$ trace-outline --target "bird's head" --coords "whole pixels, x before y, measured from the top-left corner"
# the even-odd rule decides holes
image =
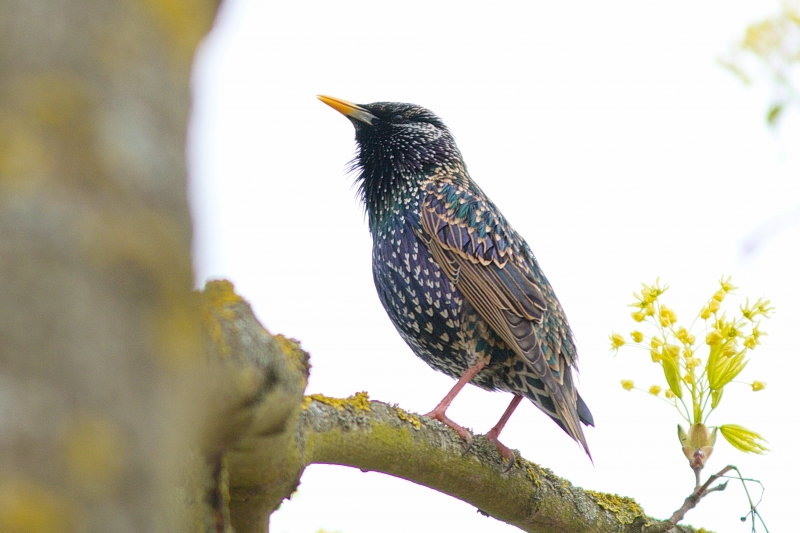
[[[341,99],[325,96],[318,96],[320,100],[346,116],[354,125],[360,150],[360,166],[374,165],[391,167],[395,170],[417,172],[423,170],[426,165],[449,162],[460,155],[450,132],[441,119],[428,109],[413,104],[386,102],[358,105]]]
[[[360,171],[359,178],[362,196],[369,212],[398,191],[407,190],[425,179],[438,167],[464,168],[461,156],[452,135],[441,119],[428,109],[413,104],[384,102],[360,105],[328,96],[317,96],[320,100],[346,116],[354,124],[359,151],[354,161],[354,168]]]

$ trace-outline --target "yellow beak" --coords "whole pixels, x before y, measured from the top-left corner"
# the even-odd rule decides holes
[[[351,102],[337,98],[323,95],[318,95],[317,98],[337,111],[348,117],[352,118],[369,125],[373,125],[373,121],[377,119],[377,117],[365,109]]]

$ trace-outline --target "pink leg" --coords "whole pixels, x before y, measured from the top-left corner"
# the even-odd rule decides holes
[[[471,379],[481,370],[486,366],[485,361],[481,360],[476,364],[466,370],[466,371],[439,404],[430,412],[423,416],[438,420],[457,432],[462,439],[471,445],[472,439],[472,435],[468,430],[455,423],[446,416],[446,411],[456,396]]]
[[[510,417],[519,404],[523,397],[516,394],[496,425],[485,435],[486,439],[495,444],[500,454],[506,459],[510,461],[509,469],[515,463],[515,453],[508,448],[499,441],[499,435]]]

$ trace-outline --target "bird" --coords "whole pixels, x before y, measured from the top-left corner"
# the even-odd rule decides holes
[[[439,117],[424,107],[408,103],[382,102],[359,104],[320,94],[317,98],[349,119],[354,127],[357,152],[352,164],[373,243],[372,256],[373,279],[380,300],[394,326],[413,352],[430,366],[458,381],[433,410],[425,415],[455,430],[470,448],[473,434],[446,416],[446,410],[467,382],[485,390],[511,392],[514,397],[496,425],[484,435],[512,468],[516,454],[500,442],[499,435],[523,397],[531,401],[575,440],[592,459],[581,424],[594,426],[593,415],[575,388],[573,370],[577,371],[577,352],[573,334],[563,309],[528,245],[471,177],[451,132]]]

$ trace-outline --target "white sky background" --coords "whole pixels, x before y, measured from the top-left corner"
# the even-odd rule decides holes
[[[764,434],[774,452],[764,456],[745,456],[720,439],[705,474],[733,462],[768,488],[760,509],[771,531],[787,531],[796,521],[798,358],[795,337],[800,317],[800,225],[792,226],[747,258],[742,255],[743,242],[761,225],[800,206],[800,112],[788,112],[776,133],[763,124],[770,94],[766,83],[747,88],[715,63],[740,37],[746,25],[778,12],[777,0],[605,1],[379,2],[226,0],[195,65],[195,106],[189,150],[197,240],[195,250],[198,283],[221,276],[232,280],[268,329],[300,339],[313,364],[308,391],[343,397],[364,389],[372,397],[420,413],[430,411],[454,383],[417,359],[396,333],[378,301],[371,277],[371,241],[346,165],[354,153],[353,128],[346,119],[314,98],[320,92],[356,102],[401,101],[425,105],[442,117],[454,133],[472,175],[532,247],[569,316],[581,352],[579,387],[598,424],[586,431],[595,464],[561,430],[527,401],[520,406],[501,436],[504,443],[581,487],[635,497],[649,514],[666,519],[692,489],[693,475],[676,439],[677,412],[646,394],[622,391],[618,380],[629,377],[644,387],[664,380],[645,353],[629,348],[616,358],[608,356],[608,333],[635,329],[628,306],[639,283],[660,277],[672,286],[664,298],[687,326],[725,273],[741,288],[728,304],[763,296],[771,298],[778,312],[761,326],[769,332],[741,379],[767,381],[767,390],[753,394],[746,385],[729,387],[710,424],[738,423]],[[343,467],[313,466],[306,471],[298,493],[271,520],[274,533],[447,531],[516,532],[459,501],[405,481]],[[751,530],[738,519],[749,509],[740,485],[730,484],[726,492],[713,494],[687,516],[687,523],[727,532]],[[511,396],[468,387],[447,412],[455,420],[483,434],[499,419]]]

